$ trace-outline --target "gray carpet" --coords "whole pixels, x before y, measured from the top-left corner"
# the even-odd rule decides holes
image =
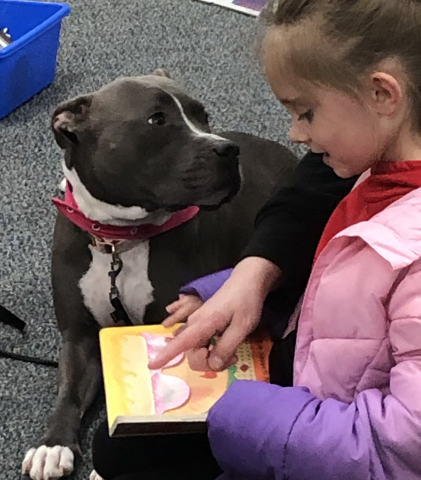
[[[73,96],[95,89],[118,76],[143,74],[163,65],[208,107],[215,128],[246,131],[287,143],[287,115],[274,99],[261,74],[255,58],[254,43],[256,28],[256,20],[222,8],[186,0],[70,0],[72,14],[64,21],[56,78],[51,86],[5,119],[0,122],[0,303],[13,311],[28,323],[26,339],[8,327],[0,324],[0,345],[20,353],[56,359],[60,344],[60,338],[55,324],[49,275],[51,242],[55,213],[50,200],[61,177],[59,166],[60,153],[49,130],[50,115],[58,103]],[[0,359],[0,480],[14,480],[20,478],[20,463],[27,449],[35,445],[42,434],[56,395],[56,370],[49,368]],[[81,437],[84,456],[71,479],[87,479],[91,470],[90,443],[94,427],[103,416],[103,406],[100,400],[89,416]]]

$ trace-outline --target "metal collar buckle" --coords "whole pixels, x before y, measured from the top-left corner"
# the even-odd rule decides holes
[[[92,243],[93,246],[102,253],[112,254],[114,248],[115,251],[120,250],[119,248],[122,244],[126,242],[126,240],[121,240],[105,239],[97,236],[91,235],[90,235]]]

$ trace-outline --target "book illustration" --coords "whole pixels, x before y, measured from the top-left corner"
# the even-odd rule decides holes
[[[152,394],[154,399],[155,414],[161,414],[168,410],[174,409],[181,406],[186,403],[190,396],[190,388],[184,380],[172,375],[163,374],[161,370],[150,370]],[[140,335],[145,339],[148,361],[155,359],[158,354],[165,348],[171,338],[167,336],[160,334],[141,333]],[[180,354],[163,368],[175,366],[181,362],[184,358],[184,354]]]
[[[226,389],[229,383],[235,379],[233,375],[229,376],[229,371],[221,372],[199,372],[189,369],[187,358],[183,355],[179,361],[173,361],[158,371],[148,369],[147,365],[150,359],[156,356],[171,337],[141,333],[134,337],[132,336],[121,339],[120,350],[120,360],[123,368],[121,377],[126,388],[120,392],[121,397],[126,398],[124,415],[153,415],[170,413],[183,415],[200,414],[207,411]],[[148,340],[153,339],[155,346],[160,345],[149,357],[148,353]],[[144,409],[145,403],[138,398],[145,395],[149,398],[148,406]],[[136,346],[138,361],[133,361],[134,345]],[[141,394],[135,382],[142,385]],[[154,348],[149,344],[149,352]],[[172,398],[178,400],[168,401]],[[235,367],[230,369],[235,371]]]
[[[173,333],[180,325],[166,329],[158,324],[152,326],[120,327],[111,327],[101,330],[100,337],[108,419],[111,434],[122,424],[136,424],[160,422],[174,422],[181,421],[204,422],[210,408],[223,394],[231,383],[237,379],[268,380],[267,356],[270,347],[268,342],[244,342],[237,350],[238,362],[223,372],[201,372],[190,369],[186,355],[182,354],[158,370],[150,370],[147,363],[157,355],[173,337]]]

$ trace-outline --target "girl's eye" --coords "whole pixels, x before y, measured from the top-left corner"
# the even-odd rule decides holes
[[[312,110],[309,110],[304,113],[298,116],[298,119],[299,121],[306,120],[309,122],[310,122],[313,120],[314,116],[314,114]]]
[[[152,125],[156,125],[161,126],[165,124],[166,122],[165,114],[162,112],[158,112],[153,115],[148,119],[148,123]]]

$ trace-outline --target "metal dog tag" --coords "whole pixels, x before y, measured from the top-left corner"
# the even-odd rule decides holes
[[[0,50],[6,47],[11,44],[13,40],[12,40],[7,28],[4,28],[2,31],[0,28]]]

